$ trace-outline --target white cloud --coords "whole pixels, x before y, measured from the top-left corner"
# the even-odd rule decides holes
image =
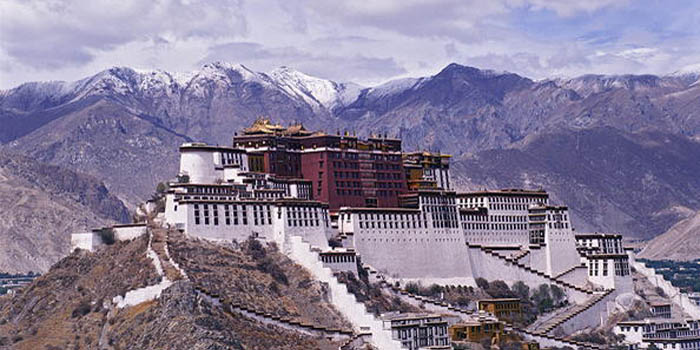
[[[591,73],[666,73],[700,61],[700,32],[696,27],[700,5],[691,1],[669,4],[648,0],[623,1],[611,0],[570,1],[560,0],[438,0],[336,1],[314,0],[299,2],[288,0],[159,0],[155,1],[61,0],[7,0],[0,3],[0,88],[7,88],[29,80],[77,79],[115,65],[183,71],[191,70],[210,60],[223,60],[246,64],[254,69],[265,70],[284,65],[327,78],[373,84],[395,77],[431,75],[452,62],[514,72],[534,78]]]

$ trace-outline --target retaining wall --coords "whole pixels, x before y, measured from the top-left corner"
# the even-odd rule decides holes
[[[391,338],[391,332],[383,330],[383,323],[366,310],[365,305],[357,301],[354,295],[348,292],[346,286],[338,282],[330,269],[323,266],[317,253],[312,250],[310,245],[302,240],[300,236],[289,236],[284,247],[288,256],[301,265],[308,269],[316,279],[327,284],[331,293],[331,301],[336,308],[351,322],[356,329],[360,330],[367,326],[372,335],[371,342],[381,350],[402,350],[401,343]]]
[[[671,301],[676,304],[685,312],[695,319],[700,318],[700,307],[691,300],[687,296],[674,286],[661,275],[656,273],[655,269],[646,267],[643,263],[635,261],[631,263],[635,269],[643,275],[654,285],[662,289]]]

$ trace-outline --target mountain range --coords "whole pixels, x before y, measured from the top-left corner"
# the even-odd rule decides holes
[[[407,150],[427,149],[452,154],[453,177],[461,189],[505,187],[542,187],[550,191],[554,199],[570,205],[578,231],[616,231],[633,238],[652,238],[700,209],[700,74],[691,71],[663,76],[647,75],[589,75],[568,79],[533,80],[519,75],[451,64],[433,76],[401,79],[370,87],[318,78],[284,67],[265,73],[253,71],[242,65],[215,61],[187,74],[114,67],[75,82],[33,82],[0,92],[0,148],[42,163],[51,164],[90,175],[103,181],[108,191],[130,207],[149,197],[158,182],[171,178],[177,173],[177,146],[183,142],[196,141],[227,145],[235,133],[262,115],[284,124],[296,122],[331,133],[349,131],[364,137],[371,133],[401,136]]]

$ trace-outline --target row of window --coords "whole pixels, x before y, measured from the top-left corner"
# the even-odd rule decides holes
[[[233,164],[241,166],[244,162],[243,161],[243,156],[241,153],[235,152],[222,152],[220,155],[221,164],[224,165],[231,165]]]
[[[490,230],[528,230],[527,224],[505,224],[483,223],[462,223],[462,228],[468,230],[477,230],[481,229]]]
[[[421,196],[419,199],[420,204],[431,204],[435,205],[439,204],[444,205],[446,204],[451,205],[455,204],[455,200],[454,197],[440,196]]]
[[[528,204],[490,204],[489,207],[493,210],[519,210],[523,211],[528,209]]]
[[[354,263],[355,261],[355,256],[353,255],[339,255],[323,254],[325,255],[321,255],[321,258],[322,262],[327,263]]]

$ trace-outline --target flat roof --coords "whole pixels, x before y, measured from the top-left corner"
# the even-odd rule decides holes
[[[458,193],[458,196],[466,197],[467,196],[497,195],[522,196],[520,195],[536,196],[540,196],[547,197],[548,193],[543,190],[512,189],[499,189],[495,190],[487,190],[464,192]]]
[[[230,147],[228,146],[209,145],[205,143],[200,143],[194,142],[196,143],[184,143],[179,147],[180,151],[187,150],[194,150],[217,151],[225,151],[232,152],[230,151],[243,153],[247,152],[243,149]]]
[[[410,208],[394,208],[388,207],[384,208],[364,207],[340,207],[337,211],[344,211],[357,212],[361,211],[372,212],[420,212],[420,209]]]
[[[592,233],[585,233],[575,234],[575,238],[622,238],[622,234],[612,233],[601,233],[596,232]]]
[[[520,298],[492,298],[490,299],[479,299],[478,302],[494,302],[492,303],[501,302],[507,302],[520,301]]]
[[[386,321],[407,320],[411,320],[431,318],[440,318],[446,316],[442,314],[422,313],[400,313],[398,314],[390,314],[380,315],[381,319]]]

